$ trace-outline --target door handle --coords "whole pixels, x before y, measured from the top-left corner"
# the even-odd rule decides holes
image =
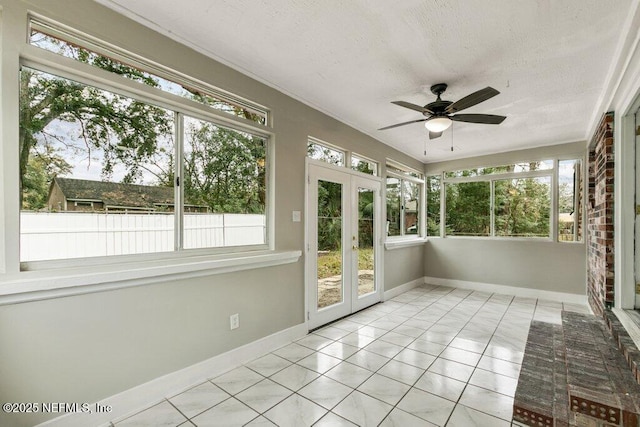
[[[351,248],[354,250],[358,250],[359,249],[358,246],[355,245]]]

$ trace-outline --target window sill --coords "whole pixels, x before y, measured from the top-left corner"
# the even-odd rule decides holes
[[[423,245],[427,242],[427,238],[421,237],[414,238],[408,239],[387,240],[384,244],[386,250],[392,250]]]
[[[172,280],[197,277],[273,266],[297,262],[301,256],[301,251],[262,251],[258,252],[229,254],[222,256],[200,256],[171,260],[157,260],[131,264],[109,265],[97,268],[94,266],[88,267],[68,268],[57,270],[22,272],[12,277],[0,278],[0,305],[11,304],[106,291],[144,285]]]

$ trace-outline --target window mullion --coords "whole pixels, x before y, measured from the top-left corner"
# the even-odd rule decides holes
[[[549,216],[551,224],[549,237],[556,243],[559,239],[558,215],[559,209],[559,164],[557,159],[553,159],[553,173],[551,176],[551,208],[550,206],[551,211]],[[576,229],[577,221],[574,226]],[[573,218],[576,218],[575,213]],[[575,193],[575,186],[574,191]]]
[[[404,236],[405,234],[405,184],[403,179],[399,179],[400,187],[400,236]]]
[[[184,235],[184,183],[183,174],[184,170],[183,163],[184,135],[184,117],[182,113],[174,113],[175,133],[175,151],[174,155],[175,159],[174,170],[175,207],[174,212],[174,249],[177,251],[183,249]]]
[[[427,186],[425,178],[425,183],[419,186],[419,200],[416,204],[418,211],[418,222],[419,228],[417,228],[417,232],[420,237],[426,237],[427,233],[427,226],[426,222],[427,214],[426,212],[427,208],[427,199],[426,195],[427,191],[426,186]]]
[[[446,194],[444,178],[444,171],[441,175],[440,188],[440,237],[446,237],[446,223],[445,225],[446,217]]]
[[[495,184],[496,180],[491,180],[490,183],[490,235],[491,237],[495,237]]]

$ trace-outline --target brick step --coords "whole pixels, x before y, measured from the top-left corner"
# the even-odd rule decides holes
[[[640,384],[640,352],[620,321],[612,311],[606,311],[604,314],[604,319],[609,331],[614,339],[627,362],[637,382]]]
[[[551,427],[556,426],[568,425],[568,402],[565,358],[561,326],[548,323],[534,321],[531,324],[515,396],[514,403],[513,419],[526,425]]]
[[[542,322],[532,322],[525,350],[521,372],[514,400],[513,419],[521,424],[540,427],[589,426],[605,426],[638,427],[640,418],[640,387],[619,347],[603,321],[593,316],[570,312],[562,312],[562,325],[555,325]]]

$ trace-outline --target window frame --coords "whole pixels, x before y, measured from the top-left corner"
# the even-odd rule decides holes
[[[424,207],[425,213],[425,238],[440,238],[445,236],[443,234],[444,226],[442,223],[444,205],[443,200],[444,190],[443,173],[437,174],[430,173],[425,175],[425,203]],[[427,221],[429,216],[428,207],[428,197],[429,191],[428,180],[433,178],[437,179],[439,184],[438,197],[439,201],[438,206],[438,235],[430,235],[428,229]]]
[[[437,173],[429,172],[427,176],[439,176],[441,180],[441,190],[440,229],[442,238],[465,239],[485,239],[515,241],[539,241],[569,244],[585,244],[585,232],[584,228],[580,239],[573,241],[559,241],[558,213],[559,189],[559,161],[576,160],[580,162],[581,178],[584,182],[585,174],[585,157],[583,153],[574,153],[530,159],[524,161],[502,162],[498,165],[473,165],[454,170],[443,170]],[[535,178],[538,177],[550,177],[550,190],[549,237],[519,237],[499,236],[495,235],[495,186],[494,181],[523,178]],[[446,234],[446,183],[463,183],[465,182],[490,182],[490,234],[486,236],[459,236]],[[534,171],[509,172],[463,177],[464,176],[447,177],[447,173],[461,170],[498,167],[513,164],[550,161],[554,162],[551,168]],[[582,228],[585,226],[585,205],[587,186],[583,181],[581,191],[576,191],[574,197],[579,197],[581,201]]]
[[[589,185],[588,178],[588,159],[585,155],[579,154],[574,155],[564,155],[555,157],[554,170],[554,174],[556,185],[551,189],[555,196],[555,203],[553,206],[556,216],[554,240],[559,243],[566,244],[585,244],[587,231],[587,209]],[[559,225],[559,192],[560,182],[559,175],[560,169],[558,164],[562,161],[580,161],[579,171],[581,184],[581,188],[574,188],[574,201],[578,201],[580,206],[580,214],[582,230],[581,229],[580,238],[572,241],[566,241],[560,240]],[[577,228],[575,232],[577,233]]]
[[[355,152],[349,152],[347,153],[349,160],[348,166],[351,170],[356,172],[360,172],[353,168],[353,162],[354,158],[367,162],[374,165],[375,169],[373,174],[364,174],[376,177],[380,177],[380,166],[378,162],[366,156],[361,155]]]
[[[489,239],[516,241],[518,240],[533,241],[553,241],[556,234],[557,226],[553,226],[557,221],[557,217],[554,211],[557,201],[557,196],[555,191],[557,179],[557,160],[553,158],[553,167],[550,169],[546,169],[535,171],[509,172],[465,177],[446,177],[447,172],[443,172],[443,198],[440,202],[444,205],[441,229],[443,232],[443,237],[454,238]],[[522,178],[535,178],[537,177],[550,177],[551,183],[551,200],[549,218],[549,235],[546,237],[519,237],[497,236],[495,232],[495,181],[499,181]],[[471,236],[449,235],[446,232],[446,192],[447,184],[452,183],[469,183],[471,182],[488,182],[490,193],[489,207],[490,219],[490,231],[488,236]],[[529,163],[527,162],[512,162],[515,163]],[[489,168],[492,166],[484,166],[483,167]],[[540,161],[549,160],[548,158]]]
[[[3,150],[1,172],[3,177],[0,219],[4,225],[0,231],[0,305],[82,294],[156,283],[164,281],[252,269],[296,262],[301,256],[301,250],[275,250],[275,193],[274,188],[275,134],[270,126],[272,118],[269,114],[267,124],[262,124],[229,114],[181,97],[31,45],[29,41],[30,32],[28,23],[33,15],[19,5],[11,12],[12,20],[2,22],[3,35],[0,39],[0,53],[4,70],[0,77],[0,88],[3,94],[0,111],[0,123],[16,125],[0,127]],[[20,238],[20,211],[17,161],[12,161],[18,154],[19,73],[22,66],[29,67],[88,85],[93,86],[227,127],[266,138],[265,245],[194,249],[179,251],[86,258],[57,260],[29,262],[28,266],[21,265],[19,252]],[[89,41],[94,38],[76,31]]]
[[[308,150],[305,157],[313,161],[324,163],[340,169],[346,169],[351,173],[359,174],[368,177],[380,177],[380,163],[377,161],[371,158],[343,148],[337,145],[329,143],[314,137],[308,135],[307,140],[307,150],[310,144],[317,145],[326,149],[332,150],[342,154],[343,156],[343,164],[340,165],[329,162],[322,159],[315,159],[308,155]],[[375,174],[369,174],[355,170],[352,166],[353,157],[356,157],[360,159],[375,164]]]
[[[30,41],[31,29],[78,46],[99,55],[110,58],[127,66],[133,67],[176,84],[199,90],[206,94],[229,104],[244,108],[256,114],[264,116],[264,124],[240,118],[256,125],[271,126],[271,115],[269,109],[252,101],[209,84],[146,58],[105,42],[97,38],[46,18],[34,13],[29,13],[27,19],[26,45],[40,50],[78,62],[71,58],[66,57],[36,46],[32,45]],[[223,110],[212,108],[206,104],[193,101],[217,112],[223,112]],[[161,89],[161,93],[174,95],[185,100],[190,100]],[[225,115],[234,116],[224,112]]]
[[[273,249],[272,237],[269,230],[270,218],[273,214],[269,204],[272,179],[270,179],[273,160],[272,151],[272,133],[266,132],[260,127],[253,126],[251,121],[239,118],[243,123],[236,123],[235,119],[231,123],[221,119],[221,115],[233,117],[225,113],[218,113],[204,105],[196,111],[192,111],[193,104],[200,104],[186,99],[188,105],[184,108],[178,101],[184,98],[176,95],[169,94],[159,89],[145,86],[135,81],[131,81],[133,87],[123,91],[116,85],[110,85],[111,80],[123,80],[128,84],[129,79],[105,71],[106,76],[100,76],[94,81],[84,75],[77,75],[67,69],[59,70],[47,64],[40,68],[38,61],[30,60],[20,60],[20,68],[25,67],[48,73],[120,95],[127,96],[142,102],[168,109],[175,114],[175,142],[176,158],[181,166],[175,170],[176,174],[175,179],[182,179],[184,173],[182,165],[183,143],[182,127],[184,115],[225,127],[236,131],[249,133],[265,139],[266,143],[266,195],[265,221],[267,230],[265,234],[265,243],[259,245],[189,249],[180,248],[168,253],[172,254],[186,252],[196,255],[207,254],[233,253],[260,250]],[[148,254],[136,254],[79,258],[70,258],[62,260],[49,260],[20,262],[20,270],[27,271],[52,268],[57,269],[72,265],[80,259],[86,265],[98,265],[111,264],[104,259],[121,258],[121,262],[125,262],[129,257],[148,256],[163,253],[163,252]],[[177,247],[182,245],[182,235],[178,236],[183,224],[182,216],[183,186],[179,184],[176,196],[176,216],[174,225],[176,236],[175,243]],[[148,96],[146,88],[156,90],[177,99],[160,106],[155,98]],[[70,62],[95,70],[93,66],[86,64],[80,63],[72,59],[60,56],[62,62]],[[44,50],[43,53],[53,54]],[[174,192],[176,187],[174,180]]]
[[[424,242],[426,237],[426,226],[425,222],[426,218],[426,194],[424,173],[405,165],[387,158],[384,179],[385,184],[384,191],[385,208],[384,213],[385,224],[389,224],[387,217],[386,200],[387,202],[387,178],[394,178],[399,180],[399,185],[401,189],[400,197],[401,203],[403,203],[404,183],[406,181],[419,185],[419,200],[417,204],[419,210],[418,215],[418,228],[416,234],[405,234],[404,229],[404,214],[400,218],[400,235],[390,236],[385,232],[385,240],[388,248],[396,246],[401,246],[403,242]]]
[[[307,151],[309,146],[309,145],[313,145],[321,147],[328,150],[334,151],[342,155],[341,164],[337,164],[329,162],[323,159],[316,159],[308,155],[308,150],[306,156],[307,157],[316,161],[322,162],[339,168],[350,168],[350,164],[347,160],[351,157],[347,155],[347,151],[342,148],[337,146],[320,140],[312,137],[307,137]]]

